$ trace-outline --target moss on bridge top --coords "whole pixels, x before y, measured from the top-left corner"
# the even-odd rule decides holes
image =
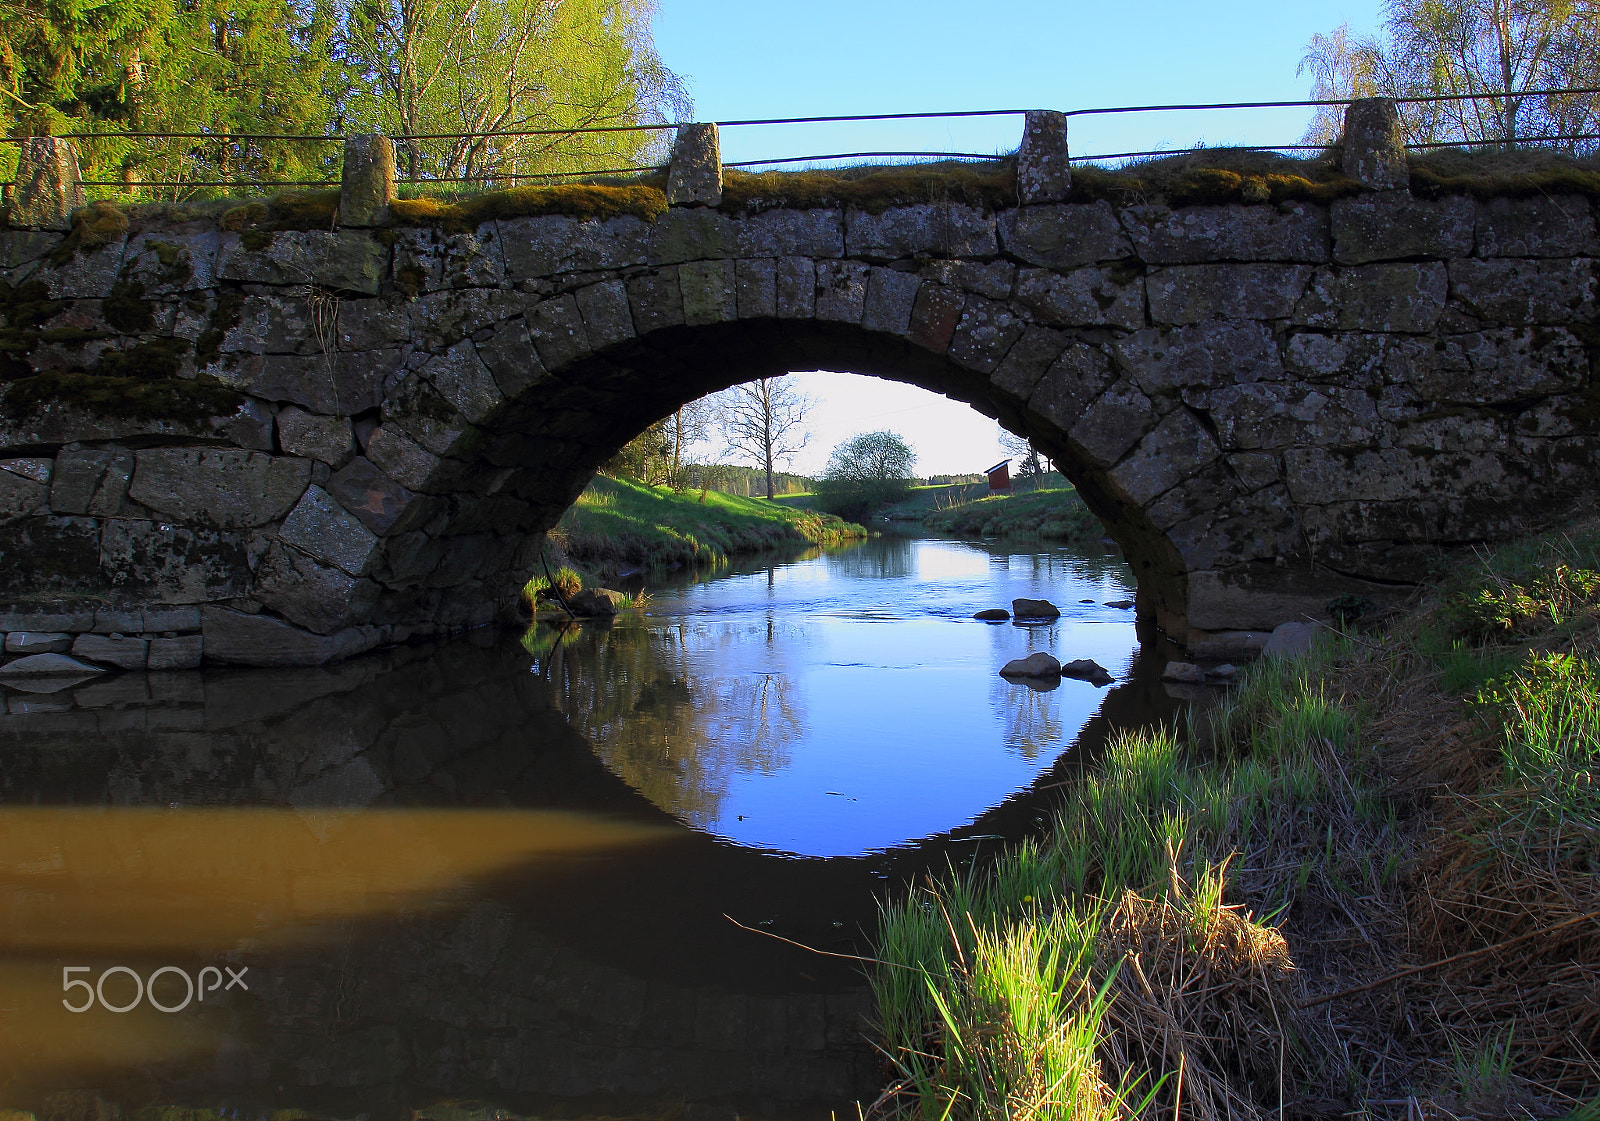
[[[1309,159],[1241,149],[1219,148],[1130,163],[1116,169],[1083,164],[1075,167],[1070,202],[1106,201],[1117,207],[1155,203],[1174,205],[1264,204],[1303,201],[1324,204],[1363,189],[1341,171],[1336,147]],[[951,161],[794,171],[726,171],[721,211],[734,215],[782,208],[851,207],[877,213],[894,206],[947,201],[993,209],[1017,205],[1013,158],[984,163]],[[520,187],[486,192],[434,191],[393,203],[390,226],[469,230],[488,220],[547,215],[602,219],[630,215],[652,222],[667,210],[664,174],[627,179],[611,178],[565,185]],[[335,228],[339,191],[287,191],[264,198],[130,205],[101,200],[79,211],[62,254],[110,242],[129,227],[198,222],[235,232]],[[1479,197],[1578,194],[1600,198],[1600,157],[1575,157],[1547,150],[1496,151],[1444,149],[1411,158],[1411,189],[1421,196],[1467,194]]]

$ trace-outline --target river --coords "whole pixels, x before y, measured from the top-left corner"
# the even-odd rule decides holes
[[[871,1011],[858,961],[838,956],[869,952],[877,900],[928,871],[964,865],[1042,826],[1062,784],[1113,730],[1173,712],[1134,633],[1132,575],[1117,555],[1041,546],[888,537],[651,583],[645,608],[605,626],[538,626],[521,638],[483,631],[444,646],[398,648],[322,669],[115,675],[57,694],[8,693],[0,727],[0,1105],[67,1119],[161,1103],[251,1118],[289,1107],[312,1116],[470,1120],[517,1116],[824,1117],[881,1088],[886,1076],[866,1041]],[[1048,690],[999,678],[1000,665],[1036,650],[1099,661],[1116,680],[1109,688],[1069,679]],[[1064,614],[1050,625],[982,624],[970,616],[1018,597],[1050,598]]]

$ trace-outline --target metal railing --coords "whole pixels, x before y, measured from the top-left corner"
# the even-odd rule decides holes
[[[61,139],[80,141],[120,140],[207,141],[223,145],[270,143],[342,144],[347,137],[337,134],[219,132],[77,131],[58,134]],[[323,179],[220,178],[81,179],[81,186],[136,191],[143,188],[166,190],[304,188],[336,188],[341,180],[333,175]],[[436,184],[511,184],[582,178],[663,173],[669,165],[645,164],[566,171],[485,171],[477,174],[403,177],[397,183],[412,187]],[[401,133],[388,137],[395,142],[459,141],[488,142],[544,137],[567,139],[596,134],[667,132],[679,128],[679,124],[658,123],[451,133]],[[713,122],[718,129],[734,128],[1025,116],[1031,109],[982,109],[976,110],[741,119]],[[897,150],[863,150],[733,161],[722,166],[743,169],[870,159],[1000,162],[1013,155],[964,151]],[[1355,98],[1131,105],[1080,108],[1061,111],[1063,118],[1156,113],[1348,106]],[[1411,142],[1404,147],[1419,151],[1458,147],[1478,147],[1568,145],[1600,141],[1600,133],[1565,133],[1519,137]],[[1399,107],[1513,97],[1525,100],[1545,97],[1600,95],[1600,87],[1569,88],[1432,95],[1391,99]],[[1100,152],[1068,157],[1073,164],[1183,155],[1218,150],[1214,146]],[[1327,145],[1297,142],[1274,145],[1225,145],[1232,150],[1290,153],[1326,151]],[[0,144],[22,144],[26,137],[0,137]]]

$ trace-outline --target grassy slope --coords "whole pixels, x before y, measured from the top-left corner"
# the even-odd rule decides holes
[[[934,531],[969,536],[1003,536],[1037,534],[1044,537],[1071,540],[1098,540],[1105,535],[1104,527],[1087,508],[1073,487],[1065,486],[1022,493],[985,497],[929,510],[923,514],[923,525]],[[987,493],[980,487],[949,487],[953,491],[969,490],[975,493]]]
[[[1067,797],[1048,835],[1003,857],[989,870],[921,888],[885,909],[876,980],[884,1046],[897,1064],[902,1093],[878,1109],[929,1117],[1244,1117],[1331,1114],[1417,1097],[1426,1115],[1496,1117],[1570,1114],[1600,1094],[1594,993],[1600,977],[1600,795],[1593,780],[1600,746],[1600,527],[1591,526],[1501,551],[1387,629],[1326,642],[1305,661],[1258,663],[1210,724],[1211,752],[1187,747],[1168,731],[1125,736]],[[1405,979],[1351,992],[1417,965],[1430,967]]]
[[[865,536],[865,530],[830,515],[709,491],[701,502],[699,491],[681,494],[631,481],[598,476],[560,520],[555,533],[564,538],[564,553],[585,566],[602,570],[623,567],[711,566],[725,562],[730,555],[758,551],[788,544],[831,544]]]

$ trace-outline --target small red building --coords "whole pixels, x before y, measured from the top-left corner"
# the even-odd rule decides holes
[[[1009,471],[1009,458],[985,470],[987,477],[990,491],[1008,491],[1011,487],[1011,481]]]

